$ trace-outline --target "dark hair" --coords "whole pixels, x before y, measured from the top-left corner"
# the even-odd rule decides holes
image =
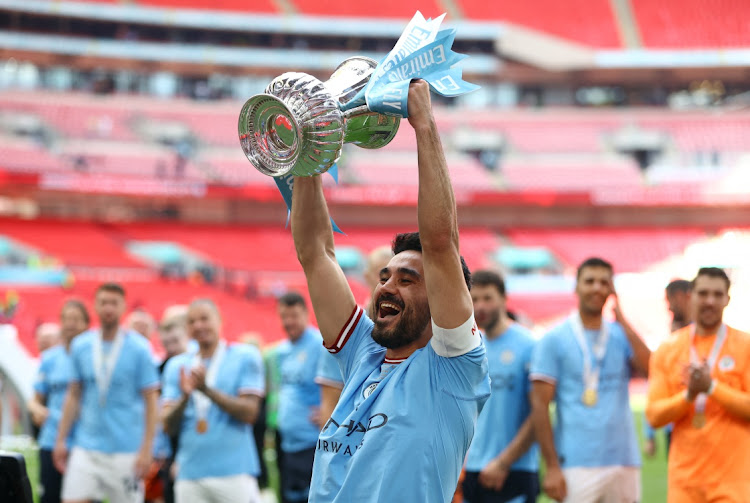
[[[506,297],[506,290],[505,283],[501,275],[495,271],[487,270],[477,270],[472,275],[472,285],[481,286],[494,286],[502,297]]]
[[[404,251],[408,251],[410,250],[422,253],[422,247],[419,232],[413,232],[411,233],[401,233],[396,235],[392,244],[392,248],[394,255],[396,255]],[[460,255],[460,260],[464,279],[468,289],[471,290],[472,280],[472,275],[463,257]]]
[[[696,280],[701,276],[706,276],[714,278],[719,278],[724,280],[726,284],[727,290],[729,290],[731,283],[729,278],[725,271],[721,268],[717,267],[703,267],[699,269],[699,270],[695,278],[690,282],[690,286],[691,290],[695,287]]]
[[[577,273],[577,279],[580,279],[581,273],[586,268],[593,267],[600,267],[608,269],[612,274],[613,268],[611,264],[605,260],[597,257],[590,257],[585,260],[578,266]]]
[[[90,325],[90,316],[88,311],[86,307],[83,302],[77,299],[67,299],[64,303],[61,309],[61,314],[66,308],[71,308],[78,309],[83,319],[87,326]]]
[[[283,295],[278,299],[279,304],[286,307],[291,307],[297,305],[301,305],[306,311],[307,307],[306,301],[303,296],[299,293],[295,291],[290,291]]]
[[[686,293],[690,291],[691,287],[691,282],[687,280],[683,279],[675,279],[670,282],[666,287],[666,291],[667,295],[673,295],[679,292]]]
[[[126,296],[125,290],[121,284],[112,282],[108,282],[106,283],[101,283],[96,290],[96,294],[103,292],[107,292],[116,293],[124,297]]]

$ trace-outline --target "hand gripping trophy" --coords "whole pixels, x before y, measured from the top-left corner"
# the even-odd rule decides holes
[[[461,69],[452,67],[466,57],[452,51],[451,46],[455,37],[455,29],[439,30],[444,15],[426,20],[418,11],[409,23],[391,52],[379,64],[368,58],[358,56],[345,60],[325,83],[305,73],[289,72],[278,76],[267,87],[264,93],[252,97],[243,105],[238,122],[239,140],[244,153],[253,166],[261,172],[276,178],[277,184],[287,200],[280,178],[291,176],[311,176],[324,173],[335,164],[345,143],[352,143],[362,148],[375,149],[387,145],[397,133],[401,117],[408,117],[407,97],[410,80],[418,78],[426,80],[433,91],[445,96],[457,96],[475,90],[478,86],[463,81]]]

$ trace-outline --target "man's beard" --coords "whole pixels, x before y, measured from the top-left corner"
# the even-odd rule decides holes
[[[398,349],[408,345],[419,339],[430,321],[429,305],[421,306],[417,309],[405,308],[402,303],[391,297],[381,296],[378,302],[387,301],[400,305],[402,309],[399,320],[395,327],[389,330],[381,327],[378,321],[375,321],[375,325],[372,332],[372,337],[375,342],[388,349]],[[377,304],[372,308],[376,317],[378,310]]]
[[[485,335],[493,333],[497,326],[500,320],[500,311],[498,310],[496,311],[492,311],[489,316],[488,320],[484,325],[479,327]]]

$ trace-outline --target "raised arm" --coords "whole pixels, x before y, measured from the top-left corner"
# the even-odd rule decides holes
[[[311,300],[318,325],[326,346],[332,346],[356,306],[355,299],[344,274],[336,259],[332,228],[327,206],[323,194],[321,176],[295,177],[294,182],[291,218],[292,233],[298,258],[306,277]]]
[[[633,356],[631,360],[631,365],[638,375],[648,378],[649,372],[649,363],[651,355],[651,351],[640,336],[636,333],[623,314],[619,304],[619,300],[616,294],[614,294],[614,312],[617,322],[622,326],[633,351]]]
[[[418,220],[428,300],[433,321],[438,327],[449,329],[459,327],[468,320],[473,311],[472,302],[463,274],[460,259],[456,204],[440,139],[431,108],[429,86],[425,81],[417,80],[410,84],[408,101],[409,121],[416,133],[418,153],[419,186],[418,197]]]

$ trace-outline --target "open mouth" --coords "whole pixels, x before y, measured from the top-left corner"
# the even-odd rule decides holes
[[[379,303],[378,316],[379,319],[384,320],[392,319],[401,313],[401,307],[392,302],[384,301]]]

